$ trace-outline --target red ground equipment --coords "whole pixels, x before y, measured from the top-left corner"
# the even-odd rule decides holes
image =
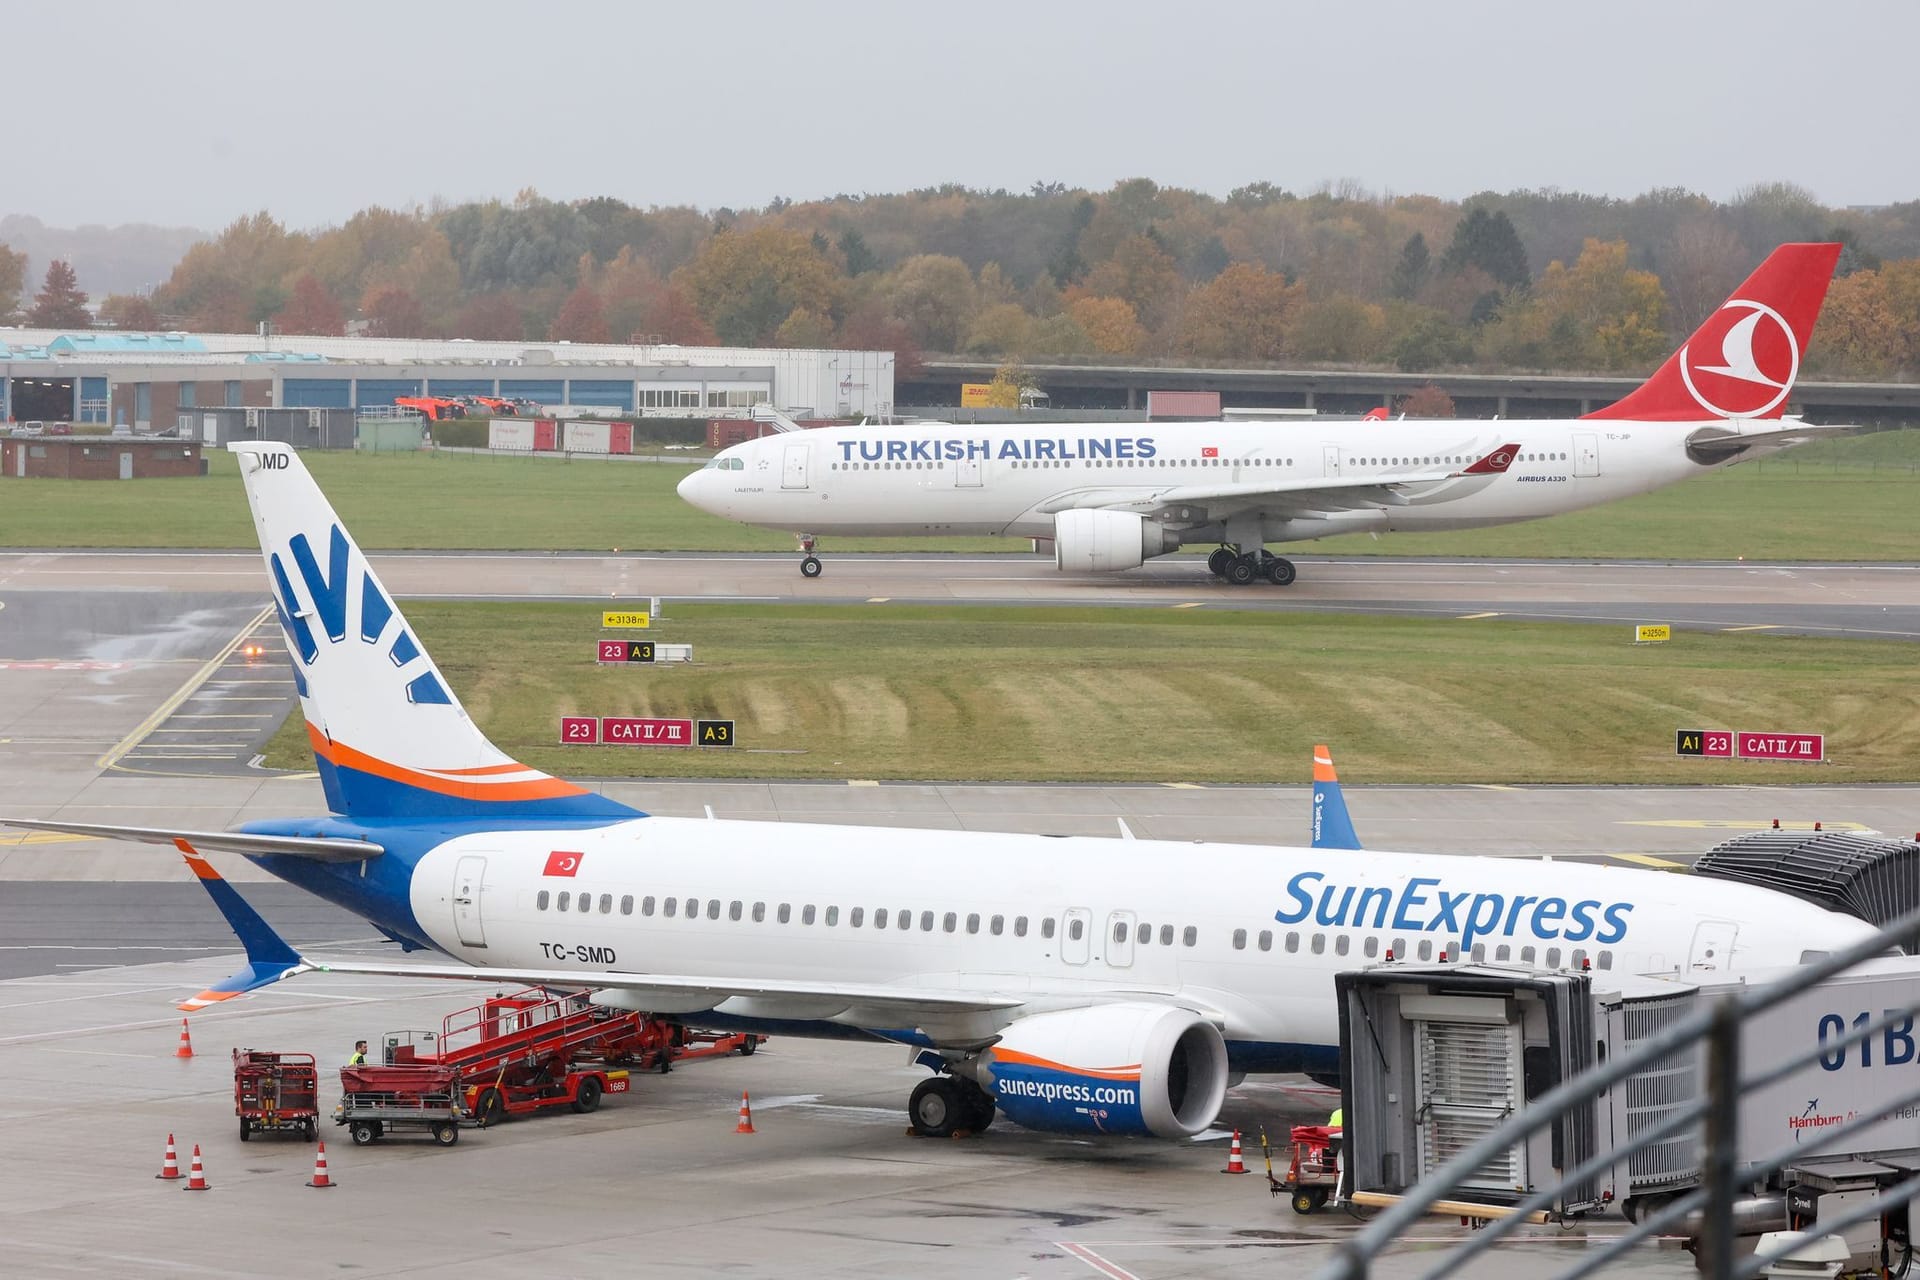
[[[587,992],[537,988],[493,996],[478,1006],[447,1016],[440,1032],[396,1032],[384,1037],[385,1056],[392,1065],[430,1064],[460,1068],[465,1106],[484,1127],[518,1114],[565,1106],[579,1114],[596,1110],[604,1094],[627,1092],[629,1067],[666,1071],[677,1059],[753,1052],[759,1036],[696,1037],[680,1026],[642,1014],[609,1009],[589,1003]]]
[[[1290,1136],[1292,1154],[1287,1173],[1282,1179],[1275,1179],[1269,1169],[1268,1176],[1272,1195],[1289,1194],[1292,1207],[1297,1214],[1310,1215],[1323,1207],[1338,1185],[1337,1145],[1343,1130],[1319,1126],[1293,1126]]]
[[[316,1063],[312,1054],[233,1049],[235,1107],[242,1142],[259,1132],[297,1133],[309,1142],[317,1136],[318,1097]]]
[[[426,1129],[442,1147],[456,1144],[460,1124],[471,1117],[464,1105],[459,1069],[434,1065],[378,1066],[363,1064],[340,1067],[343,1098],[335,1114],[336,1123],[347,1125],[355,1145],[366,1145],[391,1132],[407,1128]]]
[[[467,416],[465,407],[458,399],[429,396],[402,396],[395,398],[394,403],[397,407],[414,409],[420,412],[430,421],[439,421]]]

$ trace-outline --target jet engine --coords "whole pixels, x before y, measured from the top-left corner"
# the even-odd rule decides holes
[[[1179,539],[1162,525],[1149,521],[1137,513],[1095,509],[1072,509],[1055,514],[1055,567],[1061,571],[1116,571],[1140,566],[1144,559],[1168,553],[1180,546]]]
[[[1218,1028],[1192,1010],[1147,1003],[1119,1003],[1029,1016],[1012,1024],[989,1050],[954,1066],[957,1074],[969,1075],[991,1095],[1000,1110],[1023,1127],[1051,1132],[1147,1135],[1169,1139],[1187,1138],[1209,1127],[1223,1103],[1228,1078],[1226,1044]]]

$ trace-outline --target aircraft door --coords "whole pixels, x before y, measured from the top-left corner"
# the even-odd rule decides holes
[[[1068,964],[1083,965],[1090,959],[1091,931],[1091,912],[1084,908],[1072,908],[1063,912],[1061,920],[1062,937],[1061,942],[1061,956]]]
[[[1134,954],[1134,930],[1136,918],[1135,913],[1127,911],[1114,911],[1108,915],[1105,958],[1110,967],[1126,968],[1131,966]]]
[[[1689,951],[1688,970],[1726,971],[1730,966],[1738,928],[1735,922],[1722,920],[1705,920],[1696,925]]]
[[[808,457],[810,445],[804,442],[786,444],[784,451],[782,489],[796,490],[808,489]]]
[[[1574,434],[1573,441],[1574,473],[1576,477],[1596,477],[1600,475],[1597,447],[1598,435],[1589,433]]]
[[[977,488],[983,486],[983,474],[981,460],[975,456],[957,460],[955,484],[956,488]]]
[[[1340,451],[1339,447],[1326,444],[1323,448],[1323,474],[1326,479],[1338,479],[1342,476]]]
[[[462,945],[473,947],[486,947],[482,923],[481,905],[486,857],[469,855],[460,857],[456,865],[452,898],[454,917],[458,939]]]

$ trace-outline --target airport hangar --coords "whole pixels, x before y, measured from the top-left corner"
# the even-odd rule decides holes
[[[54,421],[125,425],[137,431],[172,430],[182,410],[212,407],[266,407],[358,410],[392,405],[396,396],[502,396],[585,413],[698,418],[748,417],[756,404],[769,403],[798,417],[886,417],[893,409],[894,353],[882,351],[729,348],[522,342],[0,329],[0,422]]]

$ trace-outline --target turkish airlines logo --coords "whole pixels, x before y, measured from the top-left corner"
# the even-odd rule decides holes
[[[1503,470],[1509,467],[1512,461],[1512,455],[1504,450],[1491,455],[1490,463],[1493,468]]]
[[[571,877],[576,876],[583,854],[579,852],[561,851],[552,851],[541,874],[545,876],[556,876]]]
[[[1216,458],[1220,455],[1217,447],[1203,447],[1200,455],[1204,458]]]
[[[1725,418],[1765,416],[1787,399],[1797,374],[1800,355],[1794,332],[1778,311],[1762,303],[1733,298],[1679,352],[1680,374],[1692,398],[1707,412]],[[1705,351],[1698,361],[1691,349],[1696,343],[1710,348],[1715,342],[1713,331],[1725,322],[1717,340],[1720,363],[1705,363]]]

